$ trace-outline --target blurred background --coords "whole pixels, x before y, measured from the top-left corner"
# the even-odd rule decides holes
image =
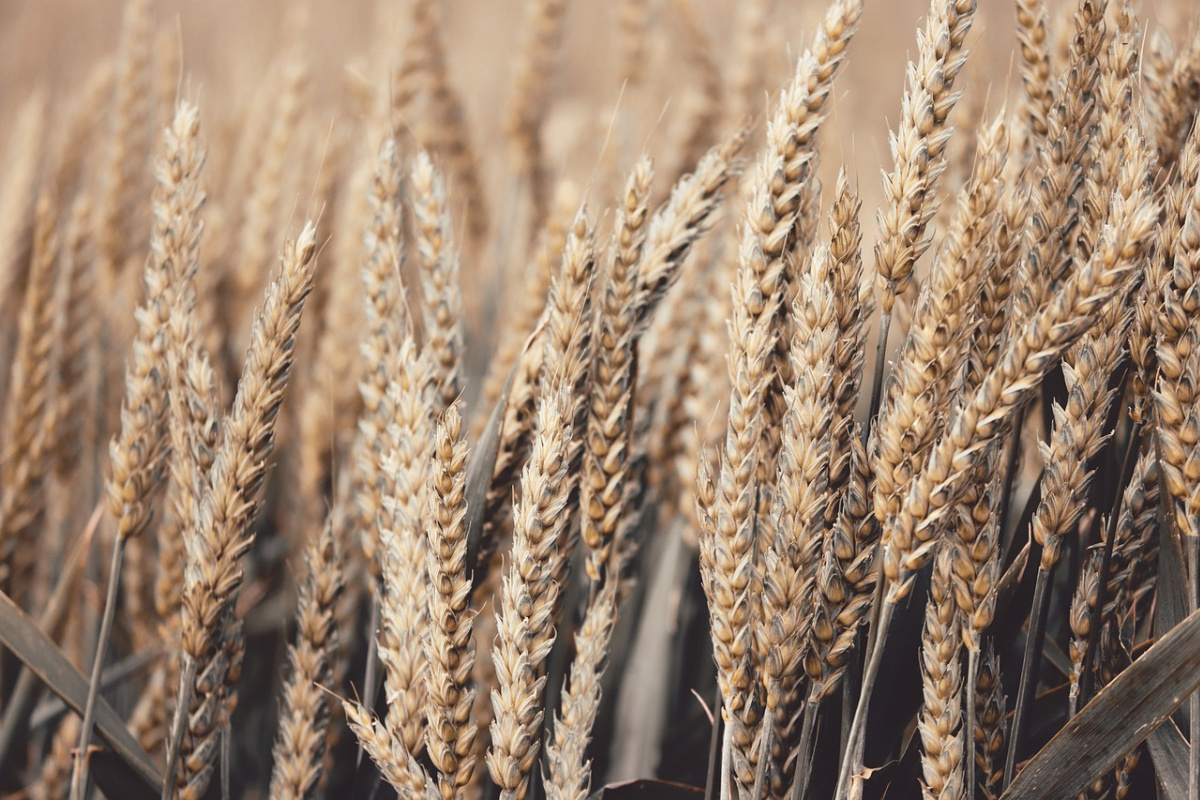
[[[873,208],[880,170],[891,166],[886,134],[899,110],[907,60],[915,51],[915,34],[929,5],[925,0],[874,0],[868,7],[834,98],[832,115],[823,132],[824,171],[834,175],[841,159],[861,179],[865,210]],[[188,95],[197,100],[210,139],[243,108],[286,37],[286,18],[297,3],[280,0],[190,0],[156,2],[160,28],[173,27],[181,44],[182,70]],[[113,0],[1,0],[0,125],[9,126],[22,101],[39,85],[56,94],[78,87],[98,61],[116,51],[123,2]],[[562,51],[550,85],[546,146],[554,171],[586,180],[593,171],[620,92],[616,3],[576,0],[567,4]],[[350,95],[358,86],[386,87],[386,67],[400,56],[405,40],[405,0],[310,0],[311,16],[303,34],[311,70],[308,96],[329,124],[345,123],[353,105]],[[485,151],[499,144],[500,123],[510,94],[513,56],[519,46],[524,4],[518,0],[447,0],[443,27],[452,79],[459,87],[488,178],[489,193],[498,196],[497,160]],[[638,130],[652,148],[669,138],[686,109],[698,78],[683,62],[681,24],[670,0],[654,0],[651,5],[650,98],[642,104]],[[983,0],[972,34],[974,49],[964,75],[964,114],[999,108],[1011,83],[1014,43],[1012,6],[1010,0]],[[764,57],[772,95],[782,85],[824,11],[823,2],[782,0],[773,4],[766,38],[757,45]],[[736,17],[741,4],[732,0],[695,0],[698,17],[723,71],[734,70]],[[212,159],[220,159],[219,147],[211,147]],[[760,118],[769,103],[764,93]]]

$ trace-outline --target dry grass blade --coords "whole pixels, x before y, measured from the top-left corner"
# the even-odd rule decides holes
[[[27,667],[77,714],[82,714],[88,692],[88,683],[62,652],[20,608],[5,594],[0,593],[0,639]],[[151,759],[140,747],[127,730],[120,715],[101,697],[96,703],[95,724],[98,733],[141,777],[149,786],[156,790],[162,785],[162,778]]]
[[[1072,796],[1084,790],[1097,775],[1115,766],[1120,759],[1153,732],[1200,684],[1200,612],[1194,612],[1164,636],[1108,685],[1031,760],[1004,793],[1003,798],[1039,800]],[[1112,725],[1117,718],[1122,720],[1121,726]]]

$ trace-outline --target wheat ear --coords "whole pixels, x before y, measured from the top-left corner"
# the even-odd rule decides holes
[[[960,659],[962,641],[958,631],[959,620],[951,589],[952,561],[947,550],[935,559],[930,596],[926,606],[921,658],[923,686],[923,706],[918,722],[922,745],[923,796],[929,800],[961,800],[966,797],[963,768],[968,753],[962,723],[961,693],[962,689]]]
[[[975,680],[977,719],[973,740],[974,756],[979,777],[979,787],[986,800],[997,800],[1001,792],[1004,763],[1003,753],[1006,742],[1005,711],[1005,696],[1001,685],[999,663],[992,644],[989,640],[984,648]]]
[[[965,40],[974,18],[976,4],[971,0],[932,0],[925,30],[918,32],[918,60],[909,66],[900,124],[891,140],[895,166],[884,182],[887,205],[880,215],[881,238],[876,247],[876,265],[883,314],[891,314],[896,296],[904,293],[911,282],[914,265],[930,244],[924,229],[937,209],[934,200],[937,181],[946,165],[944,151],[951,132],[945,121],[959,98],[953,84],[967,57]]]
[[[882,523],[897,510],[908,483],[918,473],[937,432],[938,412],[949,403],[951,386],[967,353],[974,305],[992,253],[988,236],[994,228],[994,216],[1003,188],[1001,172],[1007,153],[1007,132],[1001,115],[980,134],[974,173],[961,197],[944,247],[923,290],[890,381],[886,401],[878,416],[872,464],[876,478],[874,496],[876,518]]]
[[[797,694],[802,668],[812,681],[810,700],[815,704],[824,698],[825,657],[834,643],[829,620],[834,614],[827,603],[828,598],[817,590],[817,574],[822,567],[822,548],[827,530],[829,464],[834,405],[828,380],[838,329],[827,254],[822,248],[813,257],[811,271],[800,277],[797,302],[793,307],[794,340],[790,349],[795,385],[783,387],[787,406],[780,448],[773,538],[762,560],[762,617],[755,621],[755,635],[764,642],[757,648],[764,653],[759,678],[766,701],[760,737],[771,737],[778,726],[783,731],[796,710],[787,702]],[[758,769],[764,770],[763,759],[770,759],[772,782],[781,784],[786,764],[772,759],[767,748],[760,744]],[[798,770],[806,769],[806,753],[799,753]],[[781,737],[781,754],[786,753],[786,740]]]
[[[564,0],[527,0],[522,42],[518,50],[513,82],[513,92],[504,120],[505,133],[509,136],[517,177],[526,183],[532,201],[531,220],[544,220],[547,204],[547,167],[544,156],[541,129],[547,109],[547,85],[560,37],[565,6]]]
[[[1071,48],[1071,60],[1054,108],[1049,116],[1046,140],[1038,148],[1032,187],[1025,254],[1018,277],[1018,290],[1008,330],[1014,333],[1042,305],[1072,264],[1080,215],[1078,197],[1084,178],[1082,165],[1089,143],[1096,103],[1094,93],[1102,53],[1104,18],[1102,3],[1097,0],[1081,0],[1075,19],[1076,35]]]
[[[381,540],[377,520],[382,511],[382,499],[390,478],[383,469],[384,445],[387,428],[396,415],[388,397],[391,360],[400,346],[406,323],[404,290],[400,282],[400,271],[402,266],[400,184],[401,175],[395,140],[389,137],[380,146],[368,199],[371,215],[364,234],[365,256],[360,270],[365,307],[366,329],[361,345],[365,371],[359,386],[364,408],[358,422],[359,433],[355,448],[359,488],[358,501],[361,516],[362,546],[371,574],[377,582],[381,579]]]
[[[588,405],[587,433],[583,461],[581,535],[589,550],[587,570],[592,581],[600,581],[607,572],[612,548],[624,507],[629,456],[627,442],[632,422],[636,315],[633,302],[639,281],[638,269],[646,234],[649,194],[654,171],[648,158],[643,156],[631,171],[618,207],[608,271],[600,300],[592,381],[593,395]]]
[[[151,5],[150,0],[130,0],[125,6],[122,18],[117,72],[112,100],[109,132],[106,138],[101,199],[94,207],[96,214],[96,248],[101,278],[110,290],[115,285],[117,274],[125,265],[131,244],[130,237],[143,176],[147,170],[145,155],[150,151],[148,137],[150,113]]]
[[[546,772],[545,787],[548,800],[584,800],[589,796],[593,765],[584,757],[597,715],[601,693],[601,684],[613,629],[617,620],[618,581],[610,580],[590,600],[583,622],[575,636],[575,656],[571,663],[569,680],[564,687],[561,699],[561,707],[554,721],[551,740],[546,745]]]
[[[463,381],[461,373],[463,350],[462,288],[459,278],[459,257],[452,239],[452,227],[443,179],[427,154],[423,152],[417,155],[411,173],[410,191],[415,243],[423,290],[425,347],[435,367],[433,377],[435,392],[443,408],[448,407],[461,393]]]
[[[308,797],[321,775],[329,716],[330,699],[322,688],[330,682],[338,645],[335,611],[344,583],[342,559],[331,513],[320,534],[310,542],[305,555],[306,569],[301,586],[297,610],[297,640],[289,649],[291,672],[283,687],[279,730],[273,752],[274,766],[272,771],[270,797],[297,800]]]
[[[165,773],[164,796],[169,799],[177,787],[184,797],[201,797],[209,782],[216,753],[215,735],[233,691],[227,687],[240,672],[240,623],[236,620],[235,605],[242,581],[241,556],[253,545],[259,491],[265,478],[266,461],[274,446],[274,426],[291,368],[295,337],[307,296],[311,290],[316,243],[315,227],[308,222],[296,239],[285,243],[279,275],[268,289],[265,304],[254,325],[250,346],[232,410],[223,423],[221,441],[202,497],[194,531],[188,535],[188,556],[182,600],[184,661]]]
[[[170,442],[168,436],[169,376],[166,369],[172,312],[182,280],[195,272],[202,224],[199,213],[205,197],[198,180],[205,157],[198,144],[199,121],[195,107],[185,103],[178,107],[172,125],[166,130],[164,154],[156,169],[157,183],[150,257],[144,273],[145,297],[136,314],[138,329],[126,375],[126,397],[122,405],[120,433],[110,446],[112,473],[108,488],[109,507],[118,524],[108,596],[92,670],[92,683],[80,733],[79,752],[84,753],[89,746],[94,705],[121,578],[121,565],[125,543],[140,536],[150,523],[152,506],[165,476],[165,464]],[[74,797],[81,797],[86,783],[86,766],[79,761],[72,781]],[[136,587],[127,587],[129,594],[136,594]]]
[[[442,800],[454,800],[461,797],[474,769],[473,745],[476,731],[470,715],[475,693],[470,681],[475,655],[472,633],[473,612],[470,607],[472,582],[468,563],[465,524],[467,447],[462,437],[462,421],[457,402],[448,408],[437,426],[429,488],[430,506],[426,527],[427,551],[429,633],[425,640],[425,657],[429,667],[426,678],[427,753],[439,773],[439,789]]]
[[[566,479],[571,435],[569,394],[562,382],[558,389],[544,392],[539,403],[537,430],[529,460],[522,472],[520,501],[515,506],[511,565],[504,579],[497,614],[498,633],[493,656],[499,687],[491,692],[495,718],[491,726],[491,746],[486,755],[489,771],[504,800],[519,800],[525,793],[530,773],[536,764],[543,713],[539,699],[546,679],[540,672],[556,637],[551,622],[559,589],[554,577],[554,562],[565,531]]]
[[[6,433],[5,452],[11,454],[0,467],[4,487],[0,491],[0,586],[5,592],[19,597],[26,591],[35,545],[29,539],[44,508],[43,482],[48,468],[45,439],[53,326],[56,237],[54,205],[48,196],[42,194],[38,201],[28,283],[18,323],[18,345],[12,365],[5,423]]]

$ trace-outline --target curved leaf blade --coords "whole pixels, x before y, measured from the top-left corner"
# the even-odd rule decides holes
[[[1002,796],[1001,800],[1057,800],[1078,795],[1098,776],[1113,768],[1120,759],[1150,736],[1200,685],[1200,611],[1195,611],[1173,628],[1094,697],[1026,766]]]
[[[81,713],[88,694],[88,681],[70,662],[58,647],[8,595],[0,592],[0,639],[25,665],[35,675],[77,713]],[[162,778],[153,762],[130,733],[116,711],[102,698],[98,698],[95,714],[96,729],[117,756],[129,766],[156,793],[161,791]]]

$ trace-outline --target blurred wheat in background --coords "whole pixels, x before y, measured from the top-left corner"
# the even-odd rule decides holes
[[[101,1],[4,3],[0,49],[0,797],[672,800],[1200,798],[1200,14],[1188,0],[872,0],[625,0]]]

